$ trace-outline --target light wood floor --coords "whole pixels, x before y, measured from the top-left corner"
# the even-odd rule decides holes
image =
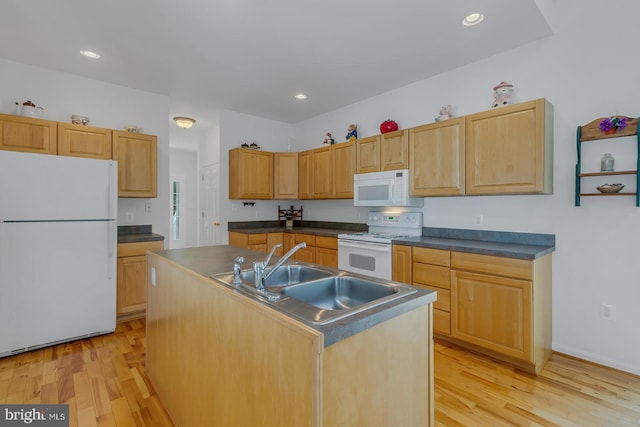
[[[437,426],[640,426],[640,377],[579,361],[562,355],[554,354],[538,377],[514,369],[509,366],[445,343],[435,342],[435,418]],[[145,326],[142,319],[120,323],[115,333],[0,359],[0,403],[38,404],[43,403],[68,403],[70,407],[70,426],[88,427],[93,426],[173,426],[144,372]]]

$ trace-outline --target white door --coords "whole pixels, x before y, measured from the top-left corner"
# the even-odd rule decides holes
[[[201,214],[200,218],[201,222],[201,232],[199,246],[219,245],[222,241],[222,232],[219,215],[219,163],[203,166],[201,178]]]

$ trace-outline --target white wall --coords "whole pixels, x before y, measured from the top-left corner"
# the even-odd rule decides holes
[[[133,124],[143,128],[144,132],[158,136],[158,199],[129,199],[119,198],[118,203],[118,225],[151,224],[154,232],[167,236],[169,232],[169,217],[168,213],[169,187],[168,177],[169,173],[169,103],[167,97],[72,75],[0,59],[0,112],[10,114],[15,113],[15,102],[29,100],[44,108],[43,119],[70,123],[70,115],[75,114],[87,116],[93,126],[114,129],[121,129],[128,124]],[[124,221],[127,212],[134,213],[134,221],[128,223]],[[148,213],[144,210],[146,201],[152,201],[152,212]]]
[[[515,85],[516,102],[545,97],[555,106],[554,144],[554,191],[553,195],[435,198],[425,198],[424,217],[425,226],[547,233],[556,234],[557,248],[553,255],[553,348],[558,351],[635,373],[640,375],[640,261],[640,208],[635,207],[633,197],[583,198],[581,207],[574,207],[574,174],[576,159],[576,126],[615,113],[636,117],[640,115],[640,80],[637,76],[638,62],[633,46],[640,33],[634,18],[640,14],[640,4],[634,0],[618,0],[614,8],[618,13],[598,7],[587,7],[579,0],[538,0],[538,4],[554,32],[553,36],[514,50],[346,107],[296,125],[295,140],[304,141],[299,149],[316,147],[324,134],[329,131],[341,142],[349,123],[359,123],[360,136],[378,134],[378,124],[389,116],[399,122],[401,129],[432,122],[442,105],[453,104],[455,115],[463,115],[488,109],[492,100],[492,87],[503,79]],[[618,171],[624,163],[633,169],[637,153],[633,144],[614,140],[610,143],[589,143],[585,167],[597,172],[600,158],[605,151],[613,153]],[[352,207],[336,202],[322,203],[324,220],[338,220],[356,214]],[[602,302],[617,306],[617,321],[604,320],[599,316]],[[475,215],[484,214],[484,226],[475,226]]]
[[[174,245],[171,241],[171,236],[167,235],[165,242],[165,247],[197,247],[198,235],[198,155],[197,151],[170,149],[170,178],[175,176],[184,178],[183,198],[184,208],[184,217],[182,223],[182,241]],[[169,206],[171,206],[171,200],[169,200]]]

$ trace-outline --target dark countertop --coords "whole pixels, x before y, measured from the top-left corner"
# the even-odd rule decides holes
[[[323,325],[309,323],[295,317],[290,317],[324,334],[325,347],[363,331],[407,312],[435,301],[437,293],[426,289],[415,287],[416,292],[407,296],[333,322]],[[263,261],[266,255],[260,252],[225,245],[201,247],[156,251],[158,255],[170,260],[198,274],[208,278],[215,274],[231,272],[235,257],[241,256],[245,258],[244,266],[251,265],[255,261]],[[250,296],[241,291],[236,291],[246,297],[259,302],[270,309],[277,310],[274,306]],[[225,287],[227,286],[211,279],[212,286],[220,286]],[[291,261],[300,264],[316,265],[298,261]],[[321,269],[340,271],[322,266]],[[272,263],[278,261],[273,258]]]
[[[339,234],[347,232],[360,231],[366,231],[368,228],[366,224],[313,221],[304,221],[301,225],[300,221],[296,220],[293,228],[287,228],[281,225],[279,221],[260,221],[238,222],[229,222],[228,227],[228,231],[237,232],[247,234],[274,233],[280,232],[289,233],[300,233],[331,237],[335,237]]]
[[[133,243],[137,242],[160,241],[164,241],[164,236],[152,232],[152,225],[134,225],[132,226],[118,226],[118,243]]]

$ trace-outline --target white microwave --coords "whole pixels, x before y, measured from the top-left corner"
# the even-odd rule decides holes
[[[413,198],[409,196],[409,169],[403,169],[401,170],[385,171],[354,175],[354,206],[378,206],[419,207],[423,206],[424,198]]]

